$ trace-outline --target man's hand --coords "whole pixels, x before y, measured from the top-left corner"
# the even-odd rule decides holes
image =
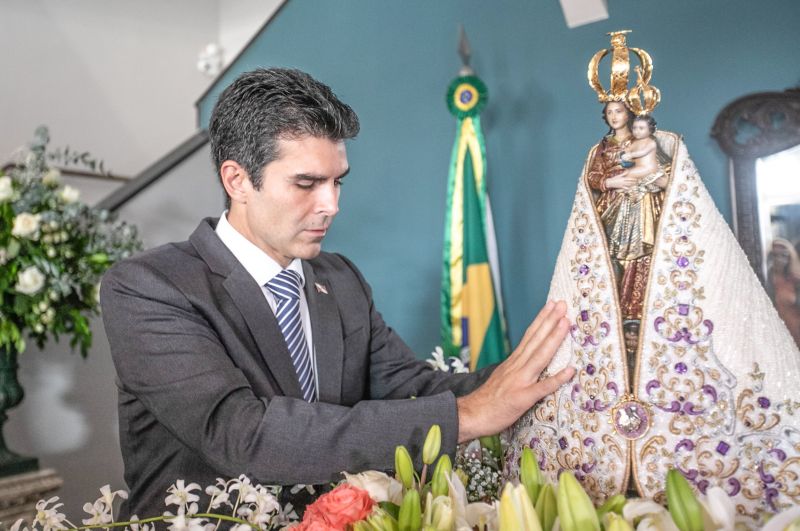
[[[459,422],[459,443],[482,436],[493,435],[508,427],[542,398],[554,392],[563,384],[571,379],[575,372],[574,367],[566,367],[551,377],[538,382],[539,375],[547,366],[565,337],[569,326],[565,317],[566,303],[561,302],[548,302],[526,331],[520,343],[508,358],[498,366],[484,384],[468,395],[458,398],[457,403]]]

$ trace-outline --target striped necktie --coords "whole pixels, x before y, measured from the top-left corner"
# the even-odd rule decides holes
[[[301,278],[299,274],[292,270],[284,269],[267,283],[267,287],[273,294],[277,300],[276,318],[287,345],[293,365],[297,374],[303,397],[307,402],[314,402],[316,393],[314,375],[308,346],[302,324],[300,310],[300,296]]]

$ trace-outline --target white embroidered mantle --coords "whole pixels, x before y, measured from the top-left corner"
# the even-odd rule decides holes
[[[550,374],[571,363],[578,374],[554,395],[540,402],[510,430],[510,442],[506,473],[515,478],[521,449],[529,445],[536,451],[543,471],[554,481],[560,470],[572,470],[597,503],[626,490],[630,476],[641,494],[663,502],[667,469],[677,467],[701,493],[716,484],[733,496],[740,518],[753,524],[762,516],[800,503],[800,353],[750,267],[745,256],[705,188],[681,138],[671,132],[657,132],[660,149],[673,156],[672,173],[665,195],[643,313],[633,390],[628,390],[627,368],[617,296],[603,231],[585,175],[596,148],[589,152],[555,269],[548,300],[567,300],[572,333],[558,351],[548,370]],[[630,399],[645,420],[637,437],[623,437],[614,421],[624,414],[623,402]]]

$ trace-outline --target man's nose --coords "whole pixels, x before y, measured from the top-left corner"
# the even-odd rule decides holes
[[[317,207],[317,211],[328,216],[333,216],[338,213],[339,187],[332,183],[329,185],[327,184],[318,188]]]

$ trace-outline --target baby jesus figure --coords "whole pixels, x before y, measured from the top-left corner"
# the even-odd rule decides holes
[[[634,118],[631,127],[631,131],[634,138],[629,149],[621,153],[620,158],[622,162],[622,166],[627,168],[620,175],[636,178],[638,183],[632,188],[642,192],[654,192],[663,188],[666,182],[658,183],[662,186],[652,186],[657,180],[665,175],[659,165],[657,154],[657,144],[654,135],[656,128],[656,123],[651,115],[641,115]]]

